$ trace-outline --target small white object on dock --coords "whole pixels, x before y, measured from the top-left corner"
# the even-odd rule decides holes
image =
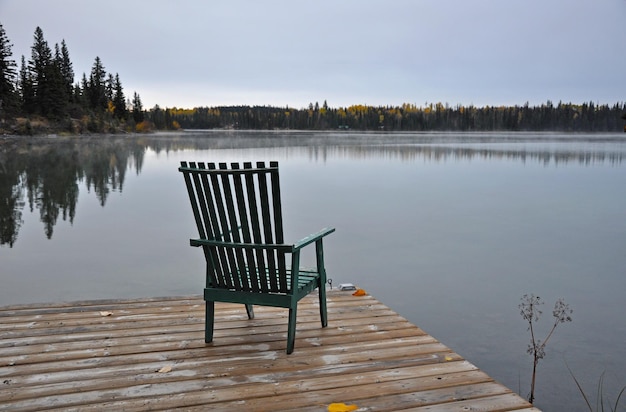
[[[351,291],[356,290],[356,288],[353,284],[349,283],[343,283],[339,285],[338,288],[341,291]]]

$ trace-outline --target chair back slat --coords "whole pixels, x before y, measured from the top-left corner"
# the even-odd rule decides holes
[[[201,204],[202,216],[207,235],[206,239],[216,239],[220,238],[220,227],[215,200],[212,195],[211,183],[207,175],[195,173],[193,176],[196,184],[196,190],[201,196],[202,201]],[[224,272],[220,263],[226,261],[225,251],[222,249],[210,248],[211,267],[209,271],[210,284],[220,287],[228,287],[227,277],[227,273]],[[191,164],[199,169],[205,169],[206,165],[202,162],[197,165]]]
[[[251,162],[226,164],[182,162],[179,171],[183,172],[200,238],[247,244],[280,244],[284,243],[278,167],[278,162],[271,162],[268,168],[264,162],[257,162],[255,169]],[[249,249],[213,246],[204,248],[209,263],[207,271],[207,281],[211,286],[235,290],[264,292],[287,293],[292,289],[292,285],[288,284],[289,279],[285,251],[259,248]]]
[[[258,208],[257,195],[257,188],[256,190],[254,175],[246,173],[245,178],[246,191],[248,199],[249,210],[251,242],[258,244],[264,243],[262,235]],[[269,292],[269,281],[267,273],[267,268],[265,256],[265,251],[261,249],[255,249],[254,254],[256,259],[257,271],[257,275],[254,280],[254,287],[263,292]],[[244,165],[244,169],[252,169],[252,163],[247,161]]]
[[[220,228],[216,205],[212,192],[212,186],[206,175],[195,173],[193,177],[198,201],[205,234],[207,239],[218,239],[220,236]],[[204,247],[208,252],[211,264],[207,275],[210,281],[209,284],[227,288],[233,283],[229,281],[228,272],[223,270],[223,265],[219,262],[226,262],[225,250]],[[204,163],[195,164],[191,163],[190,167],[196,167],[199,169],[205,169],[206,167]],[[201,231],[200,236],[203,236]]]
[[[261,213],[261,218],[258,222],[261,224],[263,239],[263,243],[270,244],[274,243],[271,219],[270,198],[268,192],[267,175],[264,173],[259,175],[258,184],[259,205]],[[267,265],[266,270],[268,274],[269,282],[269,286],[271,290],[280,290],[277,273],[276,254],[271,250],[265,250],[265,261]],[[257,162],[257,169],[263,169],[265,166],[264,162]]]
[[[198,174],[193,174],[186,172],[184,176],[193,212],[200,238],[205,239],[210,239],[215,237],[212,231],[211,219],[209,216],[209,211],[214,209],[207,206],[207,200],[211,200],[205,196],[208,185],[200,180],[207,178]],[[211,284],[221,286],[225,286],[219,282],[220,277],[215,277],[214,272],[220,269],[213,264],[212,267],[207,269],[207,284]],[[210,265],[214,262],[218,261],[217,250],[204,247],[203,249],[206,260]],[[194,162],[190,162],[188,167],[193,168],[199,167]],[[187,162],[181,162],[181,167],[187,167]]]
[[[275,235],[276,243],[280,244],[284,243],[283,233],[282,218],[281,200],[279,178],[278,173],[276,173],[271,175],[272,199],[273,210],[275,229]],[[277,259],[278,267],[278,273],[280,274],[287,273],[285,254],[283,253],[278,253]],[[279,289],[286,292],[288,290],[292,289],[293,285],[287,283],[287,277],[279,276],[279,283],[280,281]],[[270,167],[278,169],[278,162],[270,162]]]
[[[235,241],[245,243],[252,243],[248,213],[247,209],[250,199],[243,190],[244,180],[245,175],[240,174],[236,175],[232,175],[236,201],[241,237],[235,238]],[[248,278],[242,278],[242,286],[243,290],[259,290],[257,278],[258,279],[254,253],[251,249],[247,249],[239,252],[238,261],[240,267],[247,268]],[[231,167],[234,171],[240,168],[239,163],[232,163]]]
[[[220,201],[218,210],[221,214],[221,225],[223,240],[229,242],[241,243],[240,237],[237,210],[235,206],[232,183],[228,174],[222,173],[219,180],[223,189],[219,192],[219,183],[215,190],[216,195],[221,193]],[[247,272],[242,250],[226,249],[228,259],[229,287],[238,290],[244,290],[243,283],[243,275]],[[219,163],[219,170],[228,170],[227,163]]]

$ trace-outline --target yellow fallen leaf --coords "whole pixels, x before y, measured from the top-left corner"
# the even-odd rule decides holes
[[[453,359],[453,357],[449,356],[445,356],[445,360],[448,361],[452,361]]]
[[[104,317],[109,316],[110,316],[114,313],[113,312],[107,311],[100,311],[100,315]]]
[[[328,411],[331,412],[348,412],[357,410],[358,408],[356,405],[352,404],[346,405],[348,404],[342,403],[331,403],[328,407]]]
[[[367,292],[365,290],[358,288],[353,294],[353,296],[363,296],[367,295]]]
[[[167,365],[158,370],[158,373],[167,373],[171,371],[172,369],[173,368],[169,365]]]

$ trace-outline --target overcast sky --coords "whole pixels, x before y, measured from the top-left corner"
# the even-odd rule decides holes
[[[35,27],[40,26],[51,48],[65,39],[78,83],[83,73],[89,73],[96,56],[100,57],[108,73],[119,74],[127,98],[138,92],[145,108],[233,105],[267,105],[300,108],[326,100],[329,106],[424,104],[428,102],[484,106],[491,105],[541,104],[547,101],[613,103],[626,101],[626,0],[325,0],[309,1],[287,0],[179,0],[121,1],[51,0],[0,0],[0,20],[13,46],[13,58],[18,64],[23,54],[29,60]]]

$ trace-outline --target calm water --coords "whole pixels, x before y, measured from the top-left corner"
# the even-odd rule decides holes
[[[626,134],[391,134],[251,132],[190,132],[178,135],[131,138],[48,139],[40,144],[5,143],[0,148],[0,305],[105,298],[199,294],[203,286],[203,255],[187,243],[196,231],[178,165],[181,160],[214,161],[279,160],[287,240],[294,240],[325,226],[335,226],[338,231],[327,239],[327,270],[334,283],[349,282],[357,284],[524,397],[528,394],[532,358],[525,353],[529,338],[518,308],[521,295],[533,293],[547,301],[538,327],[542,336],[550,325],[553,302],[562,296],[574,310],[573,322],[559,327],[547,347],[547,357],[539,364],[537,406],[546,410],[585,410],[583,401],[565,366],[566,360],[593,400],[600,375],[605,371],[605,399],[613,401],[626,379]]]

